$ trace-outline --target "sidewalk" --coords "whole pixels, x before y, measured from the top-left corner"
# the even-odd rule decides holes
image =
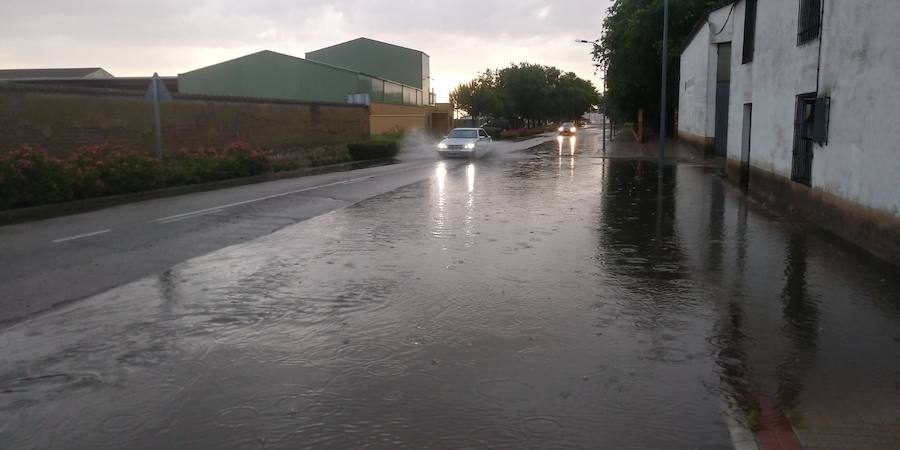
[[[731,418],[752,430],[754,441],[749,448],[788,450],[801,449],[829,450],[899,448],[900,438],[900,335],[897,328],[900,306],[888,288],[896,276],[896,270],[811,225],[780,214],[754,215],[752,211],[774,211],[761,203],[751,202],[735,188],[720,181],[697,185],[688,166],[695,164],[722,166],[723,158],[704,158],[702,152],[676,140],[667,142],[666,163],[678,165],[678,187],[693,196],[678,200],[683,211],[675,215],[683,229],[680,241],[697,265],[687,270],[701,279],[721,312],[713,344],[722,344],[717,362],[725,382]],[[606,151],[598,150],[594,157],[657,160],[659,142],[637,143],[627,128],[608,143]]]
[[[601,149],[596,155],[597,157],[631,159],[648,159],[657,160],[659,153],[659,140],[641,143],[636,141],[632,132],[627,129],[621,129],[613,138],[608,141],[605,153]],[[665,160],[669,163],[701,163],[718,165],[721,161],[717,158],[704,158],[703,152],[681,141],[671,139],[667,141]]]

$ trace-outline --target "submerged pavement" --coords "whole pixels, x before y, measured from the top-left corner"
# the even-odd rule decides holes
[[[432,162],[430,177],[258,238],[179,263],[163,272],[0,329],[0,448],[705,448],[731,448],[749,433],[765,446],[770,440],[826,448],[891,448],[900,442],[900,271],[818,230],[771,214],[722,181],[717,167],[687,163],[666,166],[660,196],[655,164],[629,152],[601,151],[595,130],[586,130],[577,138],[551,142],[519,156],[499,155],[470,163]]]

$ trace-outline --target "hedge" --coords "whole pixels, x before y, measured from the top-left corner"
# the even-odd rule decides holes
[[[547,131],[543,126],[539,128],[523,128],[517,129],[503,130],[501,134],[501,139],[513,139],[529,137],[543,133]]]
[[[483,128],[492,139],[500,139],[502,135],[503,131],[503,129],[499,127],[485,126]]]
[[[370,141],[348,144],[348,148],[351,158],[356,161],[380,158],[391,158],[396,156],[399,152],[400,147],[398,142],[393,140],[370,140]]]

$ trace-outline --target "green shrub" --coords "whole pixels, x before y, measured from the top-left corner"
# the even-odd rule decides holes
[[[383,158],[388,158],[395,157],[399,152],[399,143],[396,141],[388,141],[370,140],[370,141],[348,144],[348,148],[351,158],[355,161]]]
[[[180,185],[222,180],[231,178],[252,176],[267,172],[272,168],[267,154],[259,148],[252,148],[244,142],[235,142],[222,149],[210,148],[190,149],[184,149],[177,151],[166,157],[164,169],[166,184],[171,185]]]
[[[278,172],[298,170],[303,166],[300,161],[294,158],[279,158],[271,161],[271,168],[272,172]]]
[[[270,169],[269,159],[264,151],[257,147],[250,147],[246,142],[233,142],[224,148],[221,152],[221,156],[219,162],[221,171],[229,174],[228,178],[235,177],[243,177],[257,175],[265,172]]]
[[[490,127],[490,128],[494,128],[507,129],[511,127],[511,123],[510,120],[504,119],[492,119],[481,126],[486,129]]]
[[[242,142],[235,142],[223,148],[184,149],[166,153],[163,164],[148,154],[106,144],[83,147],[66,159],[51,158],[43,149],[26,145],[16,150],[0,155],[0,209],[33,206],[70,200],[137,192],[167,186],[176,186],[258,175],[264,173],[297,169],[301,167],[330,164],[347,161],[347,154],[333,155],[325,151],[322,155],[314,154],[310,161],[279,157]],[[370,159],[396,156],[400,147],[397,140],[379,140],[354,145],[353,159]]]
[[[545,128],[540,127],[538,128],[524,128],[507,130],[503,130],[500,135],[501,139],[515,139],[524,138],[540,134],[545,132]]]
[[[107,144],[81,147],[68,161],[70,168],[75,173],[76,183],[76,198],[86,198],[107,195],[136,192],[160,187],[162,183],[159,161],[147,154],[125,149]]]
[[[492,139],[500,139],[503,131],[503,129],[499,127],[491,127],[485,126],[484,129]]]
[[[74,198],[74,188],[76,181],[73,172],[67,166],[64,161],[49,156],[42,148],[25,145],[0,157],[0,208],[21,207],[47,203],[61,202]]]

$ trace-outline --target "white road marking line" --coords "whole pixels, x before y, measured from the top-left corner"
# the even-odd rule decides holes
[[[252,199],[212,207],[155,219],[150,222],[154,222],[163,224],[194,217],[208,213],[217,212],[232,207],[281,197],[323,188],[333,186],[352,183],[388,174],[430,166],[432,164],[427,164],[381,174],[371,175],[319,185],[309,187],[280,193]]]
[[[59,243],[79,239],[98,235],[110,232],[112,230],[110,229],[103,230],[82,234],[53,240],[52,243]]]
[[[194,218],[205,215],[217,213],[223,211],[222,209],[213,209],[215,210],[206,211],[195,214],[185,216],[157,222],[159,223],[164,224],[172,223],[180,221]]]

